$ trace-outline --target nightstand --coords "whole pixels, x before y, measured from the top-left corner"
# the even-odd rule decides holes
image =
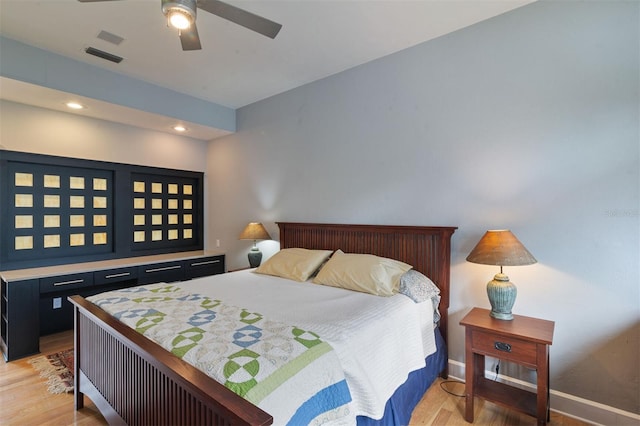
[[[513,320],[498,320],[490,317],[488,309],[474,308],[459,322],[465,327],[466,379],[466,397],[465,420],[472,423],[474,419],[474,397],[480,397],[536,417],[539,425],[546,425],[549,420],[549,347],[553,341],[554,322],[530,317],[515,315]],[[537,370],[537,393],[517,388],[485,378],[485,355],[515,363]]]

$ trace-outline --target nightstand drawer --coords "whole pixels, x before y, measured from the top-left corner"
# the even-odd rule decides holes
[[[537,345],[534,343],[498,334],[476,330],[472,331],[472,347],[474,351],[498,358],[529,364],[535,366],[537,361]]]

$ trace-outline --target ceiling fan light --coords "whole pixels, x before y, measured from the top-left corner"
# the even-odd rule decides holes
[[[179,30],[183,30],[188,28],[192,25],[192,20],[190,20],[188,15],[182,11],[177,9],[173,9],[175,10],[170,11],[168,17],[169,24],[173,27]]]
[[[195,21],[196,17],[196,4],[194,0],[176,0],[170,1],[164,0],[162,3],[162,10],[168,21],[168,25],[169,25],[179,30],[189,29]]]

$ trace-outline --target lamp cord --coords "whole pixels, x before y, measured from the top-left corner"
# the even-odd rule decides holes
[[[453,380],[446,380],[439,383],[442,390],[451,395],[458,397],[463,397],[467,396],[464,394],[458,394],[451,391],[445,388],[447,387],[443,386],[448,383],[464,384],[465,383]]]
[[[451,395],[458,397],[464,397],[467,395],[463,394],[458,394],[453,392],[449,390],[445,387],[445,384],[452,383],[459,384],[463,384],[465,383],[455,380],[446,380],[439,383],[442,390]],[[494,382],[498,380],[500,365],[500,361],[499,359],[495,367],[495,371],[496,375],[495,374]]]

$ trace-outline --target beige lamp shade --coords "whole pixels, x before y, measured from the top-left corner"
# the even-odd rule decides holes
[[[489,230],[484,235],[471,252],[466,259],[467,261],[480,264],[503,266],[514,266],[529,265],[538,262],[533,256],[521,243],[510,230]]]
[[[261,223],[253,222],[247,225],[242,232],[239,237],[239,239],[244,240],[266,240],[271,239],[270,235]]]

